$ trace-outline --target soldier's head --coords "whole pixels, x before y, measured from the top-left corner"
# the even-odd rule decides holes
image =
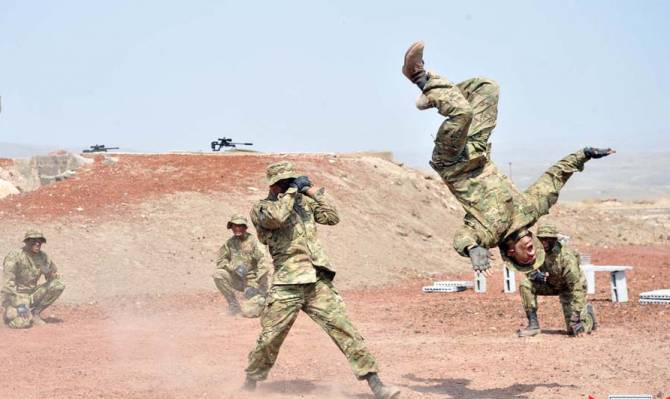
[[[296,172],[292,163],[288,161],[279,161],[268,166],[266,172],[266,179],[271,192],[274,194],[284,193],[288,189],[291,182],[300,175]]]
[[[505,252],[506,256],[512,259],[516,263],[520,265],[527,265],[531,264],[535,261],[537,256],[532,233],[526,229],[522,229],[506,239],[504,243]]]
[[[549,252],[553,249],[558,241],[558,231],[556,227],[552,225],[545,224],[538,227],[537,236],[543,246],[545,251]]]
[[[46,243],[46,239],[42,232],[34,229],[30,229],[25,233],[23,243],[24,241],[24,247],[26,251],[36,254],[41,251],[41,246]]]
[[[248,223],[246,217],[240,214],[236,214],[231,217],[227,224],[227,228],[231,230],[234,236],[239,237],[244,236],[247,230]]]

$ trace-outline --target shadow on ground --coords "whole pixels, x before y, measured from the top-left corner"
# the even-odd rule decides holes
[[[407,385],[406,388],[421,393],[444,394],[449,395],[450,398],[469,399],[491,399],[528,398],[525,394],[533,392],[538,387],[550,388],[569,387],[576,387],[573,385],[563,385],[555,383],[542,384],[514,384],[504,388],[487,389],[479,390],[471,389],[467,387],[471,381],[467,379],[444,379],[420,378],[413,374],[407,374],[402,377],[423,385]]]

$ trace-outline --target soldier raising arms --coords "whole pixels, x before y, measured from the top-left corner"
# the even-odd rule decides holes
[[[346,357],[356,377],[367,381],[376,398],[390,399],[398,397],[400,391],[395,387],[383,385],[379,378],[376,360],[365,346],[363,338],[348,318],[343,300],[333,286],[334,270],[316,236],[317,224],[334,225],[339,222],[339,216],[334,206],[325,195],[323,189],[314,189],[309,179],[296,173],[291,162],[283,161],[270,165],[267,169],[267,176],[270,192],[267,198],[256,203],[252,208],[251,217],[261,242],[268,245],[275,269],[265,308],[261,316],[262,329],[255,348],[249,355],[245,389],[254,390],[258,381],[265,380],[277,357],[280,348],[301,309],[326,331]]]

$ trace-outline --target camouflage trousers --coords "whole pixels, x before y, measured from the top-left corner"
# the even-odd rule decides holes
[[[247,286],[247,282],[236,274],[225,269],[216,269],[212,277],[217,288],[224,296],[231,306],[239,306],[234,292],[243,292]],[[241,308],[242,315],[251,318],[259,317],[265,305],[265,298],[267,294],[267,275],[262,277],[258,288],[260,294],[242,302]]]
[[[269,291],[267,304],[261,316],[261,322],[262,330],[258,339],[255,349],[251,351],[248,357],[249,362],[246,371],[248,378],[255,380],[263,380],[267,378],[269,372],[276,360],[281,346],[301,310],[308,314],[332,339],[347,359],[353,372],[358,379],[363,379],[366,374],[378,371],[376,360],[366,348],[363,338],[351,322],[346,313],[345,305],[341,297],[328,279],[320,278],[316,283],[291,285],[273,285]]]
[[[55,302],[65,289],[64,285],[58,278],[37,286],[31,293],[20,293],[16,295],[5,295],[3,302],[3,307],[5,308],[4,317],[4,321],[9,327],[18,329],[31,327],[33,322],[33,313],[38,314]],[[30,309],[29,313],[25,318],[18,315],[17,306],[24,305]]]
[[[593,320],[586,310],[586,281],[582,272],[582,277],[579,282],[584,288],[577,291],[573,291],[567,288],[553,286],[547,283],[543,284],[535,283],[526,278],[520,284],[519,289],[523,307],[525,311],[533,310],[537,310],[537,296],[558,296],[563,310],[566,329],[569,333],[571,332],[570,323],[570,319],[573,312],[579,314],[586,333],[591,333],[593,326]]]

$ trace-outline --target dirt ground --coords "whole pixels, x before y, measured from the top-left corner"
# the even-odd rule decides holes
[[[352,317],[381,365],[383,380],[401,386],[404,398],[583,398],[606,398],[609,393],[670,394],[670,334],[667,329],[670,306],[637,304],[638,292],[670,287],[670,202],[667,198],[635,204],[616,200],[557,204],[541,222],[551,222],[571,237],[570,244],[591,255],[594,264],[626,264],[636,267],[628,275],[631,303],[611,304],[608,276],[598,275],[598,291],[592,299],[602,326],[591,336],[574,339],[565,336],[561,310],[557,298],[541,298],[540,319],[544,335],[520,340],[514,333],[525,321],[518,294],[503,294],[501,272],[489,281],[489,293],[422,294],[420,287],[439,279],[470,279],[469,263],[450,248],[453,235],[462,224],[463,210],[438,177],[394,163],[382,154],[113,154],[80,169],[74,178],[0,200],[0,256],[19,246],[24,231],[30,227],[43,229],[49,240],[45,248],[59,266],[67,290],[49,312],[51,324],[20,332],[0,327],[0,364],[6,371],[0,381],[0,398],[372,398],[366,384],[356,381],[335,345],[307,316],[301,316],[289,336],[268,381],[253,394],[240,392],[247,353],[252,349],[259,331],[258,320],[227,317],[223,299],[215,290],[210,277],[217,248],[230,236],[224,225],[232,213],[247,213],[252,203],[266,195],[263,177],[266,165],[280,159],[290,159],[319,186],[324,186],[340,211],[341,224],[320,228],[319,236],[337,270],[336,285],[343,294]]]
[[[558,298],[541,298],[539,315],[544,334],[522,340],[513,333],[525,323],[518,294],[503,294],[500,272],[490,280],[488,293],[422,294],[420,288],[431,281],[413,279],[386,286],[342,290],[350,313],[381,365],[383,379],[402,387],[403,398],[583,398],[606,398],[608,394],[658,394],[662,399],[670,394],[670,333],[667,329],[670,307],[663,305],[640,305],[636,298],[641,291],[666,287],[670,272],[670,246],[632,246],[613,249],[591,248],[595,264],[627,264],[635,266],[628,276],[631,303],[611,304],[607,276],[598,275],[596,295],[591,296],[601,327],[591,335],[573,339],[565,335]],[[253,395],[237,390],[243,382],[246,355],[253,346],[259,329],[258,320],[226,316],[222,297],[211,291],[159,298],[147,296],[125,297],[89,305],[53,305],[49,325],[22,331],[0,328],[0,362],[6,371],[0,382],[0,398],[372,398],[365,384],[354,379],[345,360],[325,334],[305,315],[301,315],[286,341],[270,377]],[[463,279],[469,275],[444,275],[436,278]]]

